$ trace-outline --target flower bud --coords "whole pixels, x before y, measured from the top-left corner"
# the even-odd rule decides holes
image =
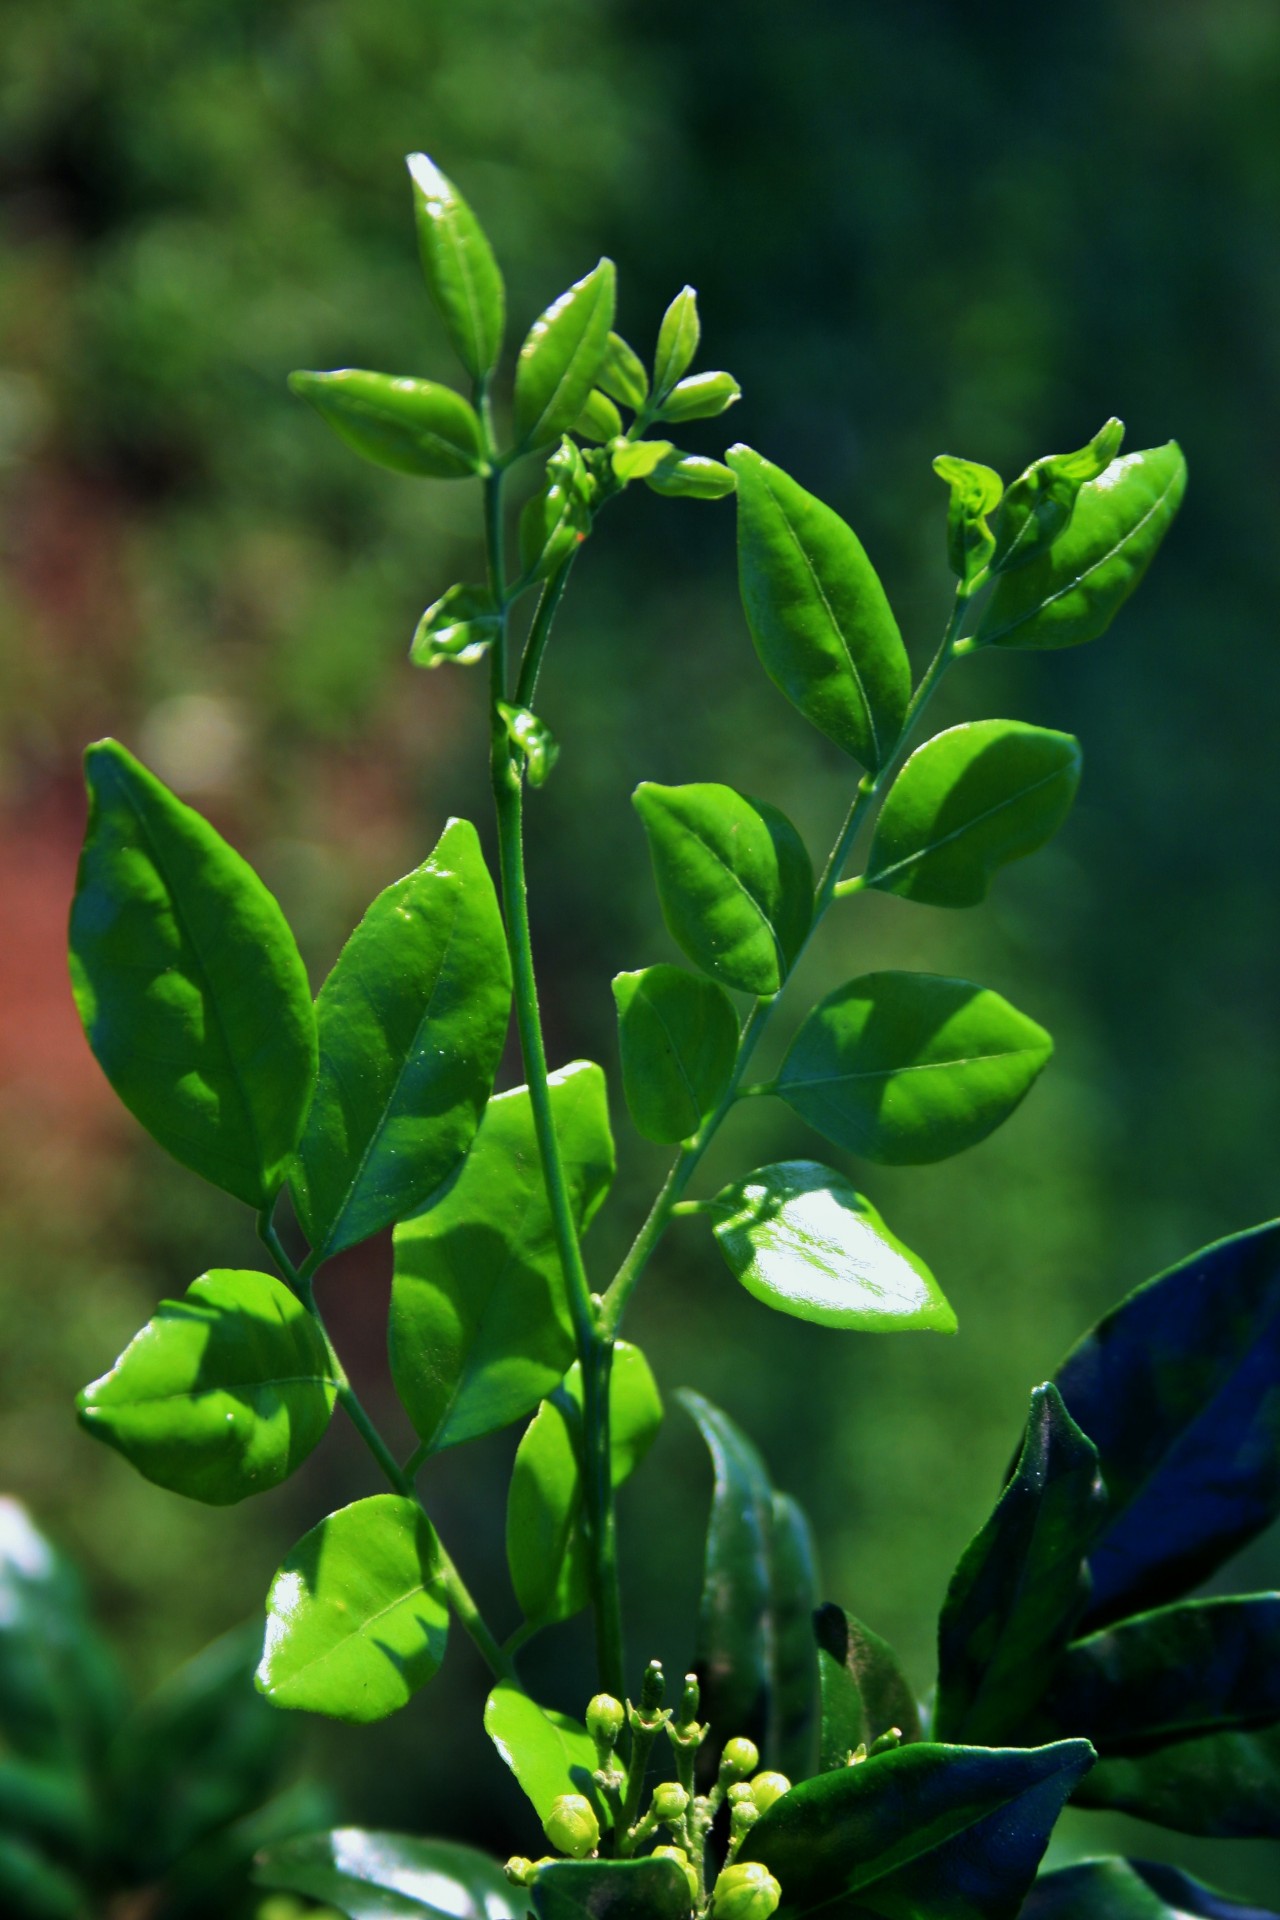
[[[715,1884],[712,1908],[713,1920],[769,1920],[781,1901],[781,1887],[761,1862],[745,1862],[728,1867],[721,1872]]]
[[[658,1820],[669,1823],[681,1819],[689,1807],[689,1793],[678,1782],[668,1781],[660,1784],[654,1789],[651,1802],[651,1810]]]
[[[536,1870],[536,1863],[524,1857],[516,1856],[506,1861],[504,1871],[509,1881],[518,1886],[528,1886]]]
[[[582,1794],[568,1793],[557,1797],[542,1827],[547,1838],[560,1852],[576,1859],[586,1858],[599,1844],[600,1830],[596,1815],[589,1801]]]
[[[585,1722],[588,1732],[596,1743],[604,1747],[612,1748],[621,1734],[625,1721],[625,1712],[621,1703],[612,1695],[601,1693],[593,1697],[586,1710]]]
[[[791,1782],[784,1774],[774,1771],[764,1771],[755,1775],[750,1784],[751,1797],[758,1810],[763,1813],[781,1797],[790,1790]]]
[[[743,1736],[728,1740],[721,1757],[721,1772],[735,1779],[744,1779],[754,1773],[759,1764],[759,1754],[755,1743]]]
[[[677,1846],[660,1845],[653,1848],[652,1857],[672,1858],[682,1869],[688,1884],[691,1905],[696,1905],[699,1897],[699,1887],[697,1874],[684,1848]]]
[[[730,1836],[732,1841],[740,1841],[761,1816],[759,1810],[749,1798],[733,1805],[730,1814]]]
[[[726,1797],[730,1805],[734,1805],[753,1801],[753,1793],[751,1785],[745,1781],[738,1781],[729,1787]]]

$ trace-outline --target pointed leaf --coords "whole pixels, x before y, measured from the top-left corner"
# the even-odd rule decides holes
[[[639,971],[619,974],[614,980],[624,1092],[634,1125],[645,1138],[666,1143],[683,1140],[695,1133],[726,1093],[736,1060],[739,1030],[732,1002],[716,983],[661,963]]]
[[[793,1781],[809,1777],[815,1770],[818,1723],[818,1672],[812,1625],[818,1588],[818,1578],[812,1531],[805,1513],[790,1495],[774,1493],[772,1508],[771,1602],[773,1619],[773,1699],[771,1759],[775,1767]]]
[[[895,780],[877,822],[863,884],[930,905],[961,907],[981,902],[997,869],[1038,849],[1060,828],[1071,809],[1080,777],[1081,751],[1073,736],[1015,722],[992,720],[963,724],[938,735],[915,750]]]
[[[337,1909],[352,1920],[520,1920],[527,1907],[526,1897],[509,1883],[500,1862],[469,1846],[393,1833],[343,1828],[290,1839],[266,1849],[257,1859],[254,1875],[256,1884],[297,1894]]]
[[[674,447],[670,441],[645,439],[625,442],[611,450],[610,462],[615,478],[625,485],[635,480],[645,479],[663,463],[674,455]]]
[[[567,290],[534,324],[519,353],[515,384],[515,429],[519,445],[529,450],[553,441],[573,427],[591,391],[606,350],[613,319],[615,292],[615,270],[612,262],[603,258],[594,270]]]
[[[648,375],[641,359],[623,338],[611,331],[597,377],[598,385],[613,399],[625,405],[633,412],[639,412],[643,407],[649,392]]]
[[[900,735],[910,695],[910,669],[901,636],[881,583],[855,534],[835,512],[749,448],[739,444],[726,455],[738,482],[738,548],[741,598],[755,645],[765,670],[789,701],[824,735],[873,771],[887,761]]]
[[[395,1266],[389,1333],[391,1362],[396,1388],[420,1437],[433,1452],[498,1429],[522,1417],[556,1386],[572,1358],[575,1342],[526,1087],[491,1099],[475,1142],[457,1177],[428,1209],[399,1224],[394,1235]],[[584,1232],[609,1190],[615,1165],[603,1073],[592,1063],[577,1062],[550,1075],[551,1105],[576,1227]]]
[[[950,489],[947,529],[947,552],[949,565],[964,587],[969,587],[987,564],[994,547],[994,537],[987,523],[987,517],[1000,502],[1003,486],[1000,476],[992,468],[951,455],[940,455],[933,460],[934,471]]]
[[[498,714],[504,725],[514,758],[531,787],[537,789],[545,784],[559,757],[559,746],[545,722],[529,709],[500,701],[496,705]]]
[[[458,583],[451,587],[422,613],[411,644],[410,657],[412,664],[429,669],[448,661],[464,665],[473,664],[481,658],[503,628],[501,618],[487,589]]]
[[[778,1920],[791,1920],[835,1906],[848,1915],[928,1915],[928,1920],[1015,1920],[1063,1803],[1093,1760],[1087,1742],[1072,1741],[1033,1750],[997,1750],[916,1743],[798,1785],[774,1803],[749,1832],[738,1858],[762,1860],[784,1889]]]
[[[714,782],[668,787],[645,781],[632,796],[647,835],[664,919],[672,936],[694,963],[726,984],[760,996],[777,992],[804,944],[812,918],[812,869],[803,842],[787,818],[774,807]]]
[[[992,571],[1012,571],[1024,565],[1051,546],[1068,526],[1081,486],[1100,477],[1120,452],[1124,436],[1123,423],[1112,417],[1083,449],[1070,454],[1046,456],[1035,462],[1005,491],[995,532],[995,548],[991,563]]]
[[[318,1444],[328,1425],[336,1394],[325,1343],[315,1319],[281,1281],[257,1271],[214,1270],[195,1281],[181,1300],[166,1300],[109,1371],[82,1391],[76,1405],[83,1427],[121,1452],[145,1477],[176,1492],[216,1505],[229,1504],[282,1483]]]
[[[425,864],[378,895],[341,954],[316,1003],[321,1055],[318,1083],[291,1184],[295,1205],[311,1245],[326,1256],[356,1243],[415,1210],[456,1170],[470,1147],[491,1090],[509,1021],[510,971],[501,914],[475,830],[466,820],[452,820]]]
[[[592,388],[573,427],[573,431],[585,439],[601,444],[621,436],[623,429],[621,417],[611,398],[598,388]]]
[[[1097,1446],[1111,1502],[1110,1519],[1089,1557],[1094,1590],[1084,1624],[1092,1628],[1178,1595],[1200,1584],[1280,1514],[1280,1450],[1276,1443],[1275,1381],[1280,1375],[1280,1223],[1271,1223],[1214,1244],[1132,1293],[1076,1347],[1054,1376],[1069,1412]]]
[[[72,986],[88,1041],[118,1096],[153,1137],[182,1163],[257,1209],[277,1193],[301,1130],[316,1073],[316,1035],[305,970],[282,911],[248,864],[192,809],[181,802],[119,744],[107,739],[89,748],[85,760],[91,808],[70,925]]]
[[[858,1748],[869,1748],[886,1733],[896,1729],[906,1744],[920,1739],[920,1713],[909,1685],[890,1645],[841,1608],[828,1602],[817,1609],[812,1625],[817,1644],[821,1708],[820,1769],[824,1772],[845,1769]]]
[[[473,379],[483,379],[493,370],[501,351],[505,322],[505,294],[502,277],[484,232],[461,194],[424,153],[408,155],[420,254],[428,287],[462,363]]]
[[[726,497],[736,490],[736,480],[733,471],[721,462],[703,456],[683,453],[671,447],[666,455],[643,476],[646,486],[663,497],[706,499],[714,500]]]
[[[373,1722],[398,1709],[437,1672],[444,1655],[449,1615],[440,1586],[439,1548],[433,1528],[416,1502],[392,1493],[360,1500],[333,1513],[302,1538],[277,1572],[268,1596],[265,1646],[256,1676],[258,1686],[276,1706],[308,1710],[349,1722]]]
[[[581,1445],[582,1370],[576,1361],[557,1394],[543,1401],[517,1449],[508,1499],[506,1537],[508,1562],[516,1597],[527,1620],[547,1624],[569,1618],[590,1603],[589,1569],[582,1525],[582,1490],[578,1456]],[[609,1396],[612,1483],[617,1488],[635,1471],[655,1438],[664,1413],[654,1377],[640,1349],[619,1341],[614,1350]]]
[[[956,1318],[926,1266],[890,1232],[873,1206],[840,1175],[814,1161],[791,1161],[769,1166],[722,1190],[712,1204],[715,1236],[730,1269],[750,1294],[778,1310],[824,1326],[874,1332],[919,1329],[954,1332]]]
[[[656,399],[661,403],[681,378],[693,360],[700,340],[700,324],[695,290],[687,284],[669,305],[660,324],[655,358],[653,390]]]
[[[989,1745],[1016,1739],[1041,1698],[1089,1595],[1084,1557],[1106,1514],[1106,1498],[1095,1447],[1071,1420],[1055,1387],[1049,1384],[1034,1390],[1020,1461],[991,1518],[969,1546],[953,1575],[939,1623],[939,1682],[934,1728],[941,1739]],[[1069,1732],[1088,1731],[1073,1720]]]
[[[966,981],[916,973],[883,972],[861,976],[827,996],[805,1020],[788,1053],[773,1089],[806,1121],[838,1145],[883,1164],[922,1164],[946,1158],[976,1144],[1007,1119],[1024,1097],[1052,1053],[1051,1036],[994,992]]]
[[[485,1729],[536,1811],[539,1821],[546,1821],[558,1796],[572,1791],[584,1795],[600,1811],[600,1799],[592,1778],[597,1762],[594,1743],[584,1727],[567,1715],[543,1708],[512,1684],[502,1681],[489,1693],[484,1712]]]
[[[1238,1728],[1179,1740],[1150,1752],[1112,1755],[1098,1761],[1096,1784],[1092,1781],[1076,1795],[1077,1805],[1122,1812],[1182,1832],[1223,1839],[1280,1839],[1280,1726],[1273,1725],[1257,1730]]]
[[[714,371],[699,374],[680,380],[668,394],[659,411],[658,417],[666,422],[675,423],[719,416],[741,398],[741,386],[728,372]]]
[[[461,395],[438,383],[358,369],[342,369],[328,372],[298,371],[288,376],[291,391],[310,402],[344,442],[372,463],[408,476],[447,479],[468,478],[485,470],[480,422],[474,410]]]
[[[1114,459],[1099,478],[1081,487],[1069,525],[1049,550],[1018,571],[1001,574],[973,635],[977,644],[1051,649],[1080,644],[1101,636],[1144,576],[1181,502],[1186,482],[1186,466],[1180,448],[1172,441],[1165,446]]]
[[[1276,1913],[1221,1896],[1173,1867],[1156,1863],[1115,1859],[1087,1861],[1037,1878],[1019,1920],[1277,1920]]]
[[[540,1869],[530,1888],[534,1911],[540,1920],[688,1920],[690,1909],[689,1885],[683,1869],[670,1858],[652,1856],[635,1860],[581,1861],[557,1860]]]
[[[571,487],[556,483],[541,489],[524,505],[519,524],[519,550],[522,573],[531,581],[548,577],[580,546],[590,532],[591,520],[589,511]]]

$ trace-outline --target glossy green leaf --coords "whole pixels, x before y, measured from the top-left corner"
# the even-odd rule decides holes
[[[736,490],[735,472],[721,462],[702,456],[683,453],[673,449],[643,477],[646,485],[653,491],[665,497],[715,500],[726,497]]]
[[[266,1849],[257,1860],[254,1877],[257,1884],[296,1894],[334,1908],[354,1920],[519,1920],[527,1908],[527,1897],[509,1883],[500,1862],[470,1846],[394,1833],[342,1828],[293,1838]]]
[[[316,1030],[305,970],[279,906],[244,860],[192,809],[184,805],[118,743],[103,740],[85,755],[91,807],[70,925],[71,971],[76,1004],[91,1047],[118,1096],[142,1124],[176,1159],[256,1209],[267,1205],[278,1191],[298,1141],[316,1077]]]
[[[587,1861],[557,1860],[540,1870],[530,1889],[535,1914],[542,1920],[687,1920],[690,1910],[689,1886],[683,1868],[667,1857],[650,1857],[633,1860]]]
[[[969,587],[988,563],[996,542],[986,519],[1000,502],[1004,485],[1000,477],[992,468],[954,456],[940,454],[933,462],[934,471],[949,487],[947,534],[947,552],[949,565],[963,587]]]
[[[679,381],[667,395],[660,408],[658,417],[667,422],[676,423],[719,416],[741,398],[741,386],[728,372],[714,371],[694,375]]]
[[[910,668],[898,628],[880,581],[855,534],[836,513],[751,449],[738,444],[725,456],[738,481],[738,550],[741,597],[757,651],[766,672],[790,702],[825,736],[873,771],[885,762],[900,736],[910,695]]]
[[[1114,1858],[1088,1861],[1038,1877],[1022,1910],[1019,1920],[1277,1920],[1276,1913],[1217,1894],[1170,1865]]]
[[[615,478],[625,485],[635,480],[644,479],[665,461],[673,456],[675,451],[671,442],[664,440],[640,440],[626,442],[612,449],[610,459]]]
[[[1186,466],[1180,448],[1172,441],[1165,446],[1114,459],[1099,478],[1081,487],[1068,528],[1048,551],[1017,571],[1001,574],[974,633],[976,644],[1034,648],[1056,648],[1080,644],[1101,636],[1145,574],[1181,502],[1186,482]]]
[[[123,1694],[113,1657],[93,1626],[75,1570],[35,1525],[25,1508],[13,1498],[0,1497],[0,1752],[61,1771],[73,1786],[96,1769],[123,1715]]]
[[[953,1333],[956,1319],[926,1265],[889,1231],[875,1209],[844,1177],[819,1163],[801,1160],[770,1165],[723,1189],[712,1204],[715,1237],[731,1271],[751,1295],[777,1310],[824,1326],[873,1332],[919,1329]]]
[[[794,1920],[833,1906],[852,1918],[928,1916],[928,1920],[1015,1920],[1063,1804],[1093,1760],[1087,1742],[1072,1741],[1033,1750],[996,1750],[915,1743],[800,1784],[776,1801],[749,1832],[738,1858],[762,1860],[784,1889],[778,1920]]]
[[[572,1326],[543,1178],[528,1091],[524,1087],[492,1098],[463,1169],[432,1206],[399,1224],[394,1235],[395,1266],[389,1333],[392,1369],[398,1393],[420,1437],[432,1452],[498,1429],[524,1416],[559,1383],[574,1354]],[[579,1061],[550,1075],[551,1105],[575,1223],[584,1232],[608,1192],[615,1166],[604,1077],[598,1066]]]
[[[227,1505],[282,1483],[318,1444],[328,1425],[336,1393],[325,1344],[315,1319],[281,1281],[258,1271],[215,1270],[196,1280],[181,1300],[166,1300],[108,1372],[83,1390],[76,1403],[81,1425],[122,1453],[145,1477],[171,1490],[214,1505]]]
[[[939,1679],[934,1729],[940,1739],[990,1745],[1018,1738],[1043,1694],[1089,1595],[1085,1556],[1105,1517],[1106,1497],[1093,1444],[1071,1419],[1054,1385],[1034,1390],[1021,1454],[1013,1475],[989,1521],[966,1550],[952,1578],[939,1624]],[[1089,1732],[1073,1719],[1068,1732]]]
[[[1123,423],[1112,417],[1083,449],[1070,454],[1045,456],[1032,464],[1005,492],[995,530],[995,548],[991,562],[992,570],[1010,572],[1030,562],[1052,544],[1068,526],[1082,485],[1098,479],[1119,453],[1124,437]]]
[[[475,829],[465,820],[452,820],[424,865],[380,893],[343,949],[316,1002],[321,1054],[318,1081],[291,1184],[296,1209],[312,1246],[326,1256],[365,1238],[417,1209],[458,1167],[475,1137],[506,1037],[510,1004],[510,970],[500,910]]]
[[[570,1717],[541,1707],[514,1685],[502,1681],[489,1693],[484,1712],[485,1730],[531,1802],[540,1822],[548,1819],[555,1799],[570,1791],[584,1795],[600,1810],[599,1797],[591,1777],[597,1765],[595,1746],[585,1727]]]
[[[804,844],[787,818],[774,807],[714,782],[668,787],[645,781],[632,796],[648,838],[663,915],[672,937],[694,963],[726,985],[760,996],[778,992],[807,937],[812,917],[812,870]]]
[[[927,904],[954,908],[981,902],[997,869],[1037,850],[1060,828],[1072,806],[1080,777],[1081,755],[1078,742],[1070,735],[1012,721],[988,720],[962,724],[937,735],[915,750],[895,780],[879,816],[867,862],[864,885]]]
[[[737,1054],[739,1027],[733,1004],[719,985],[664,963],[641,970],[617,975],[612,983],[617,1012],[624,1093],[633,1122],[643,1137],[660,1142],[679,1142],[694,1134],[723,1097],[731,1077]]]
[[[641,359],[624,339],[615,332],[610,332],[596,382],[611,398],[625,405],[633,412],[639,412],[643,407],[649,392],[648,374]]]
[[[1280,1514],[1280,1473],[1275,1388],[1280,1372],[1280,1223],[1272,1223],[1213,1244],[1132,1293],[1076,1347],[1054,1376],[1069,1412],[1097,1446],[1110,1498],[1110,1517],[1089,1557],[1094,1588],[1084,1624],[1092,1628],[1177,1596],[1199,1585]]]
[[[653,389],[656,401],[663,401],[687,370],[696,353],[700,338],[700,324],[695,290],[687,284],[669,305],[660,324],[654,366]]]
[[[610,441],[622,434],[623,424],[617,408],[611,398],[598,388],[592,388],[572,429],[583,438],[599,443]]]
[[[574,426],[592,390],[605,353],[612,324],[615,295],[615,270],[612,262],[603,258],[596,268],[566,291],[534,324],[519,353],[515,384],[515,428],[518,445],[528,450],[552,442]]]
[[[475,664],[501,632],[501,617],[487,588],[461,584],[452,586],[422,613],[411,643],[410,658],[414,665],[432,669],[446,661],[464,665]]]
[[[375,1722],[399,1708],[437,1672],[445,1652],[449,1614],[440,1586],[439,1546],[431,1525],[416,1502],[392,1493],[362,1499],[333,1513],[300,1540],[276,1574],[268,1596],[265,1644],[256,1677],[259,1689],[277,1706],[311,1711],[349,1722]]]
[[[797,1614],[810,1615],[815,1598],[811,1551],[803,1518],[791,1501],[780,1505],[758,1451],[727,1416],[696,1393],[685,1390],[678,1396],[698,1425],[711,1454],[714,1476],[694,1666],[702,1688],[702,1713],[716,1731],[701,1758],[712,1767],[726,1739],[742,1736],[756,1741],[766,1765],[778,1765],[784,1731],[793,1747],[811,1709],[804,1697],[805,1673],[810,1687],[816,1678],[812,1667],[798,1663],[793,1632],[779,1633],[780,1622],[793,1626]]]
[[[581,544],[591,530],[590,496],[593,484],[582,462],[581,450],[567,438],[547,466],[548,483],[526,503],[519,522],[519,549],[522,574],[530,580],[547,577]]]
[[[774,1088],[801,1117],[834,1142],[869,1159],[887,1164],[920,1164],[940,1160],[973,1146],[1006,1120],[1025,1095],[1052,1053],[1050,1035],[994,992],[965,981],[918,973],[883,972],[863,976],[830,993],[805,1020],[787,1055]]]
[[[482,379],[494,369],[501,351],[505,322],[505,293],[501,274],[483,230],[461,194],[424,153],[408,155],[420,254],[428,287],[461,362],[474,379]]]
[[[582,1531],[582,1489],[577,1456],[581,1445],[582,1370],[575,1361],[559,1391],[543,1401],[517,1449],[508,1498],[506,1534],[507,1555],[514,1591],[526,1619],[545,1625],[568,1618],[590,1603],[587,1543]],[[655,1438],[664,1413],[655,1380],[642,1352],[627,1342],[615,1345],[609,1395],[612,1485],[619,1486],[636,1470]]]
[[[773,1638],[773,1698],[767,1758],[791,1781],[808,1778],[816,1769],[819,1716],[818,1672],[813,1622],[819,1584],[812,1532],[806,1513],[790,1495],[774,1493],[772,1506],[771,1553],[771,1599]]]
[[[288,376],[291,391],[310,402],[343,441],[363,457],[380,466],[409,476],[448,479],[468,478],[485,470],[479,419],[471,405],[451,388],[429,381],[356,369],[342,369],[329,372],[297,371]]]
[[[497,708],[518,763],[532,788],[539,788],[545,784],[559,757],[559,746],[547,725],[529,709],[498,701]]]
[[[837,1605],[827,1603],[816,1609],[812,1626],[817,1645],[821,1711],[820,1769],[826,1772],[845,1768],[859,1748],[869,1749],[880,1737],[896,1728],[904,1743],[920,1740],[920,1713],[909,1685],[890,1645]]]

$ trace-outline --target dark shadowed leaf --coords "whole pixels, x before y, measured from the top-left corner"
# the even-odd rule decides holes
[[[1038,1877],[1020,1915],[1020,1920],[1278,1920],[1275,1912],[1239,1902],[1218,1894],[1171,1866],[1115,1858],[1090,1861]]]
[[[677,967],[661,964],[638,971],[619,974],[614,980],[624,1092],[634,1124],[647,1139],[673,1143],[693,1135],[721,1099],[729,1083],[737,1053],[739,1030],[733,1003],[715,982],[694,976]]]
[[[254,1879],[260,1885],[295,1893],[337,1909],[351,1920],[515,1920],[527,1910],[527,1897],[509,1883],[500,1862],[469,1846],[390,1833],[345,1828],[304,1836],[267,1848],[258,1859]]]
[[[896,1727],[905,1744],[921,1738],[920,1715],[912,1690],[890,1645],[837,1605],[825,1603],[814,1614],[813,1629],[817,1645],[821,1709],[820,1768],[824,1772],[843,1769],[860,1746],[868,1748],[883,1735]]]
[[[688,1882],[678,1863],[666,1857],[650,1857],[626,1861],[556,1861],[540,1870],[530,1889],[534,1910],[540,1920],[688,1920],[690,1902]]]
[[[26,1509],[13,1498],[0,1497],[0,1747],[9,1756],[59,1771],[73,1785],[97,1766],[124,1713],[123,1693],[113,1657],[92,1624],[76,1571],[34,1524]]]
[[[806,1515],[792,1496],[774,1493],[772,1512],[773,1709],[768,1760],[792,1781],[808,1778],[815,1770],[819,1712],[817,1664],[812,1625],[818,1587],[818,1577],[812,1532]]]
[[[1076,1804],[1122,1812],[1183,1832],[1224,1839],[1280,1839],[1280,1726],[1272,1725],[1259,1730],[1235,1729],[1181,1740],[1152,1752],[1110,1756],[1098,1762],[1096,1783],[1091,1779],[1076,1795]]]

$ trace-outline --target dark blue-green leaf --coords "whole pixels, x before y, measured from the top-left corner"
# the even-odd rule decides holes
[[[486,236],[466,200],[425,154],[415,153],[406,157],[412,183],[417,232],[425,279],[461,362],[474,379],[483,379],[494,369],[501,350],[505,319],[505,293],[502,277]]]
[[[258,1858],[253,1879],[260,1885],[294,1893],[337,1909],[351,1920],[517,1920],[527,1910],[527,1900],[508,1880],[499,1862],[474,1848],[461,1844],[356,1828],[342,1828],[288,1840],[266,1849]]]
[[[633,1122],[644,1137],[661,1142],[678,1142],[693,1135],[722,1098],[728,1086],[736,1058],[739,1030],[733,1003],[715,982],[694,976],[677,967],[660,964],[639,971],[619,974],[614,979],[624,1093]]]
[[[1078,1805],[1126,1813],[1175,1830],[1220,1839],[1280,1839],[1280,1725],[1255,1730],[1238,1728],[1177,1741],[1154,1751],[1112,1755],[1098,1761],[1096,1783],[1092,1780],[1076,1795]]]
[[[284,916],[253,870],[195,811],[181,802],[119,744],[108,739],[85,754],[91,809],[70,926],[72,988],[89,1043],[117,1094],[138,1120],[177,1160],[257,1209],[275,1197],[297,1144],[316,1077],[316,1031],[305,970]]]
[[[670,1858],[652,1857],[625,1861],[555,1861],[540,1870],[531,1886],[533,1908],[540,1920],[687,1920],[690,1910],[689,1886],[683,1870]]]
[[[296,371],[288,378],[292,392],[309,401],[344,442],[370,462],[409,476],[448,479],[469,478],[485,469],[479,419],[469,402],[450,388],[426,380],[392,376],[360,369],[342,369],[328,372]]]
[[[805,1512],[790,1495],[775,1493],[772,1505],[771,1554],[771,1599],[773,1626],[773,1703],[765,1758],[792,1781],[809,1777],[815,1770],[819,1712],[818,1671],[812,1624],[818,1589],[818,1577],[812,1530]]]
[[[891,1647],[856,1618],[830,1602],[815,1611],[812,1627],[817,1646],[821,1712],[820,1771],[843,1770],[859,1747],[869,1748],[877,1739],[896,1728],[905,1744],[921,1738],[920,1713],[910,1686]]]
[[[1089,1861],[1038,1877],[1020,1916],[1020,1920],[1277,1920],[1276,1913],[1220,1895],[1169,1865],[1113,1858]]]
[[[300,1219],[314,1249],[326,1257],[371,1235],[420,1207],[460,1165],[474,1138],[490,1092],[510,1019],[510,970],[501,914],[476,833],[468,821],[452,820],[426,863],[378,896],[349,940],[318,997],[321,1070],[290,1186]]]

